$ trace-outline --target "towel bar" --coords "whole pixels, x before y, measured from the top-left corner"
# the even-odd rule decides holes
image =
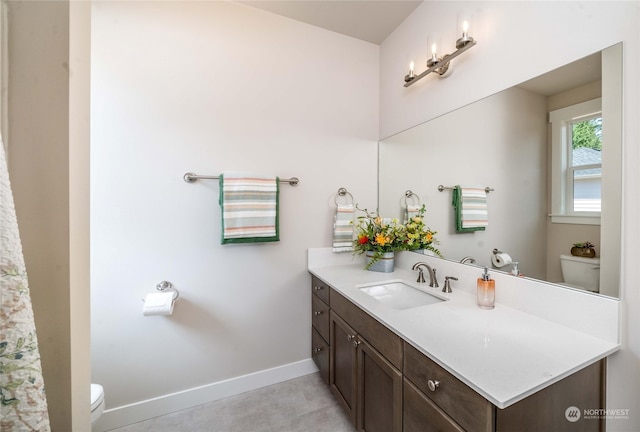
[[[211,179],[215,180],[219,179],[219,176],[215,176],[199,175],[189,172],[184,174],[183,178],[185,182],[191,183],[197,180],[202,179]],[[288,183],[292,186],[296,186],[299,184],[299,180],[297,177],[293,177],[289,179],[280,179],[280,183]]]
[[[452,186],[447,186],[439,185],[438,188],[439,191],[442,192],[445,190],[452,190],[455,188]],[[486,193],[489,193],[495,190],[494,188],[486,187],[484,189]]]

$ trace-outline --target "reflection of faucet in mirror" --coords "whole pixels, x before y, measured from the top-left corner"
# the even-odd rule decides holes
[[[463,264],[469,263],[470,264],[475,264],[476,262],[476,260],[471,256],[466,256],[460,260],[460,263]]]
[[[427,263],[421,262],[417,262],[412,268],[412,270],[416,270],[419,272],[417,282],[420,283],[425,283],[425,280],[423,272],[423,267],[426,267],[428,271],[430,280],[429,285],[431,287],[439,287],[436,274],[436,269],[431,268]]]
[[[512,263],[512,267],[511,274],[515,276],[520,276],[520,272],[518,267],[519,263],[515,261]]]

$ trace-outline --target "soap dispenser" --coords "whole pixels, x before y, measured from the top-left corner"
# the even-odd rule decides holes
[[[488,270],[485,266],[484,272],[481,277],[477,279],[477,303],[480,308],[485,309],[493,309],[495,306],[495,280],[491,279]]]

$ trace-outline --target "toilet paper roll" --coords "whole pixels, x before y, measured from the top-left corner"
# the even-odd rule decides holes
[[[510,264],[513,262],[512,258],[506,253],[498,253],[492,255],[492,261],[493,265],[497,268],[500,268]]]
[[[150,293],[146,295],[143,307],[143,315],[147,316],[158,315],[171,315],[174,307],[174,300],[173,302],[174,293],[172,292],[166,292]]]

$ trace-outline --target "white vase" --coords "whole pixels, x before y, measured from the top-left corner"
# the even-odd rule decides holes
[[[382,255],[377,261],[372,264],[371,263],[373,259],[374,253],[373,251],[366,251],[365,255],[367,259],[367,264],[366,269],[370,271],[382,272],[389,273],[394,271],[395,257],[395,252],[387,252]]]

